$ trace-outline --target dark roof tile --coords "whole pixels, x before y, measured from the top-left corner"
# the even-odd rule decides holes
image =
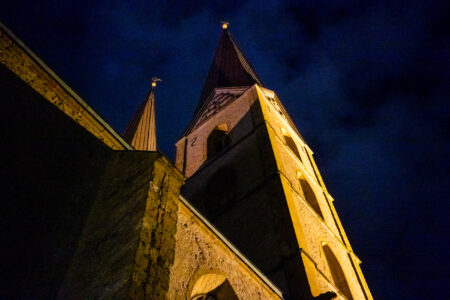
[[[195,112],[196,115],[201,108],[202,108],[214,88],[225,87],[251,86],[255,83],[263,87],[263,85],[248,61],[231,36],[228,30],[224,29],[221,34],[216,52],[203,88],[201,96]]]

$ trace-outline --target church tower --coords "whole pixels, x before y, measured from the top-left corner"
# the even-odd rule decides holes
[[[332,299],[335,293],[338,299],[373,299],[359,265],[360,261],[353,252],[333,205],[333,199],[327,191],[313,158],[313,153],[300,134],[276,94],[264,86],[230,34],[228,24],[224,22],[218,46],[192,120],[176,145],[176,165],[188,177],[181,194],[196,206],[218,229],[282,290],[287,299]]]

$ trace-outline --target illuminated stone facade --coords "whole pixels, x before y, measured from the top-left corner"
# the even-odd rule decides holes
[[[267,281],[263,281],[260,273],[256,270],[252,268],[250,263],[239,253],[230,248],[231,244],[219,233],[213,229],[207,220],[202,217],[187,201],[181,201],[179,205],[175,252],[175,261],[171,268],[171,276],[169,290],[168,299],[193,299],[199,291],[194,291],[194,287],[199,280],[204,276],[210,274],[222,275],[230,284],[237,298],[235,299],[280,299],[279,292],[275,293],[278,289]],[[212,289],[206,286],[202,289],[207,290]]]
[[[248,257],[277,285],[297,298],[299,294],[293,294],[302,289],[291,280],[301,283],[302,279],[301,272],[306,272],[308,290],[314,297],[333,290],[343,299],[372,299],[359,266],[359,260],[352,251],[333,206],[331,197],[326,190],[312,157],[312,152],[300,136],[274,93],[255,84],[222,109],[193,126],[193,130],[177,143],[177,166],[183,169],[188,178],[182,193],[189,199]],[[208,158],[208,140],[212,132],[222,127],[231,141],[216,155]],[[324,253],[323,247],[329,247],[339,264],[331,266]],[[342,268],[345,278],[333,278],[342,274],[333,272],[332,268]],[[292,270],[293,263],[300,270]],[[218,193],[227,193],[226,197]]]
[[[32,52],[5,27],[0,22],[0,62],[46,99],[87,130],[114,150],[131,149],[112,129],[109,125],[105,122],[75,93],[50,69]]]
[[[178,141],[176,165],[188,177],[181,193],[188,199],[226,236],[291,299],[310,299],[314,297],[329,298],[332,292],[340,299],[372,299],[371,295],[359,266],[360,261],[353,252],[333,205],[333,200],[327,191],[313,158],[313,153],[301,136],[275,93],[264,88],[227,30],[223,30],[204,90],[210,91],[207,97],[204,92],[193,118],[182,138]],[[236,66],[236,61],[240,62],[241,66]]]
[[[359,260],[353,252],[334,208],[331,197],[328,193],[315,163],[310,149],[292,126],[285,111],[274,105],[275,94],[271,91],[257,87],[259,100],[266,124],[281,180],[286,199],[293,222],[299,247],[313,295],[317,295],[327,291],[331,290],[348,299],[372,299],[359,266]],[[339,265],[331,265],[324,253],[323,247],[329,247],[336,257]],[[345,278],[333,278],[334,268],[342,268]],[[346,281],[350,289],[350,293],[339,288],[337,281]],[[286,142],[286,137],[291,137],[294,141],[297,151],[293,151]],[[319,207],[312,206],[309,197],[314,197]],[[305,193],[308,187],[313,191],[312,196]],[[307,181],[306,185],[302,185],[301,181]],[[294,153],[298,151],[300,158]]]
[[[155,151],[137,151],[123,139],[59,78],[6,28],[2,25],[0,29],[0,86],[2,121],[8,125],[2,133],[9,145],[3,155],[2,171],[9,176],[2,178],[5,186],[4,195],[13,204],[3,207],[2,229],[6,231],[0,237],[4,250],[0,297],[10,299],[198,299],[282,299],[282,293],[186,200],[178,196],[185,177],[163,155]]]
[[[195,115],[177,145],[175,166],[157,151],[138,151],[118,134],[2,24],[0,31],[0,77],[5,84],[1,87],[4,120],[10,127],[8,162],[5,167],[10,176],[6,196],[17,203],[6,210],[6,227],[12,230],[2,237],[2,243],[11,245],[6,268],[12,270],[2,287],[1,296],[8,298],[109,299],[262,299],[332,299],[336,294],[339,299],[372,299],[355,255],[346,236],[313,158],[312,154],[274,92],[264,88],[225,27]],[[154,123],[144,125],[155,139]],[[24,261],[25,266],[17,267],[17,261]],[[34,251],[24,251],[28,246]]]

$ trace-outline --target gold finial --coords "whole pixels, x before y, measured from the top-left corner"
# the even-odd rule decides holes
[[[151,84],[152,88],[155,88],[157,84],[157,82],[161,82],[163,80],[161,79],[156,77],[152,77],[152,82]]]
[[[226,30],[228,28],[229,22],[225,21],[221,21],[222,25],[222,29]]]

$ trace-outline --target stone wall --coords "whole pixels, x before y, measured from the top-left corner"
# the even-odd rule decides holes
[[[262,109],[267,125],[270,141],[281,177],[285,196],[293,222],[298,244],[302,252],[302,260],[305,266],[309,284],[313,295],[317,296],[328,291],[334,291],[338,294],[340,299],[347,299],[337,288],[332,279],[330,268],[325,260],[322,249],[323,244],[327,244],[335,254],[342,268],[354,299],[372,299],[362,276],[355,266],[358,260],[352,252],[351,248],[341,227],[335,210],[318,171],[315,167],[311,155],[311,150],[297,134],[285,115],[279,113],[267,96],[274,92],[258,88],[258,92]],[[300,176],[309,183],[320,207],[323,219],[306,200],[300,182]],[[284,133],[290,135],[294,140],[301,155],[301,160],[290,150],[283,137]]]
[[[190,177],[203,165],[207,159],[207,139],[210,133],[220,124],[225,124],[230,131],[239,124],[239,130],[230,132],[232,143],[241,139],[252,131],[256,125],[254,118],[251,113],[252,104],[257,98],[255,87],[251,87],[237,99],[226,105],[226,109],[220,110],[215,114],[211,116],[187,136],[177,142],[176,165],[181,171],[184,164],[184,173],[186,177]]]
[[[197,128],[188,137],[188,141],[197,136],[197,141],[192,148],[188,142],[187,149],[187,170],[191,170],[189,164],[197,165],[203,163],[192,176],[188,178],[181,193],[198,208],[222,233],[278,286],[286,295],[293,299],[310,299],[311,295],[289,211],[287,206],[281,181],[268,132],[257,93],[257,87],[253,86],[242,95]],[[229,135],[231,142],[223,151],[205,161],[198,160],[205,153],[206,141],[211,130],[228,119],[230,123]]]
[[[227,279],[235,293],[239,299],[250,299],[254,300],[263,299],[280,299],[278,292],[273,289],[247,264],[242,260],[230,246],[220,239],[218,235],[211,230],[209,226],[196,215],[184,202],[180,201],[179,204],[174,264],[171,268],[170,289],[169,287],[168,299],[175,299],[180,300],[191,299],[191,295],[192,289],[196,282],[202,275],[209,274],[218,274],[223,275]]]
[[[258,272],[196,215],[179,201],[179,193],[184,177],[158,152],[114,151],[132,148],[37,57],[0,24],[0,91],[1,135],[4,142],[1,173],[2,193],[0,228],[1,258],[0,298],[11,299],[94,299],[98,298],[133,299],[174,299],[173,295],[189,295],[195,279],[213,269],[226,275],[229,283],[241,299],[276,299],[280,298]],[[252,118],[246,117],[247,128],[252,129]],[[196,168],[200,166],[204,157],[199,157]]]
[[[132,149],[105,121],[101,119],[93,109],[61,80],[56,74],[2,24],[0,22],[0,63],[13,72],[18,77],[50,103],[63,112],[112,149]]]
[[[175,243],[175,236],[177,216],[177,204],[180,187],[183,181],[181,174],[158,152],[137,152],[115,152],[106,168],[95,203],[92,209],[63,287],[59,294],[59,299],[95,299],[99,298],[165,299],[169,281],[169,268],[173,262]]]
[[[2,149],[0,175],[2,191],[0,227],[0,270],[0,299],[26,299],[54,298],[67,270],[96,194],[100,177],[111,153],[111,149],[49,102],[0,63],[0,135],[2,139]]]

